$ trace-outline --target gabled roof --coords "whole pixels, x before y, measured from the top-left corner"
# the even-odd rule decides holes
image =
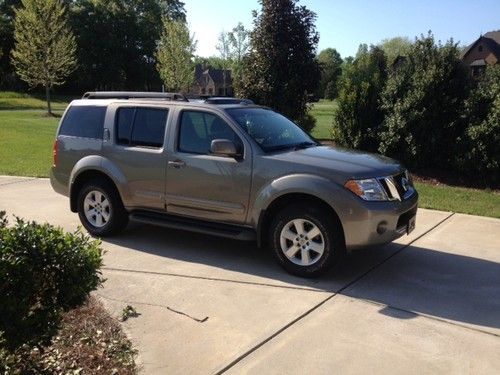
[[[500,44],[500,30],[496,30],[498,31],[492,31],[488,32],[485,34],[484,35],[485,38],[493,39],[497,44]]]
[[[482,41],[488,48],[493,53],[494,53],[497,58],[500,59],[500,30],[494,31],[488,32],[481,36],[464,50],[459,58],[464,59],[468,54],[475,46],[477,44]]]

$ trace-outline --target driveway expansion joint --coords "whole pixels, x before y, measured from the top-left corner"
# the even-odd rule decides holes
[[[246,285],[260,286],[267,287],[296,290],[312,292],[323,293],[332,293],[327,291],[315,288],[301,287],[285,285],[281,285],[238,280],[237,280],[209,277],[190,275],[177,274],[175,273],[159,272],[142,270],[126,269],[111,267],[102,267],[101,270],[120,272],[124,272],[146,274],[154,275],[175,277],[209,281],[232,283]]]

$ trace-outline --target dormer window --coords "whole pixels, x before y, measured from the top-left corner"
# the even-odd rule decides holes
[[[483,51],[483,46],[481,45],[478,46],[478,51],[481,52]]]

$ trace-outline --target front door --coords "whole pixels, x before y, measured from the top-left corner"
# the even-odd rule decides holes
[[[218,115],[207,111],[191,110],[183,110],[179,115],[177,134],[173,152],[168,156],[166,191],[167,212],[202,219],[232,223],[244,223],[248,205],[251,181],[251,156],[250,149],[236,133],[234,129]],[[216,156],[210,153],[210,146],[213,139],[227,139],[234,142],[241,153],[241,158]]]

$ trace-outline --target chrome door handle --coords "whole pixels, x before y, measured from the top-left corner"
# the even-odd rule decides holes
[[[168,161],[168,165],[172,165],[174,168],[178,168],[185,167],[185,162],[181,160],[175,160],[173,161]]]

